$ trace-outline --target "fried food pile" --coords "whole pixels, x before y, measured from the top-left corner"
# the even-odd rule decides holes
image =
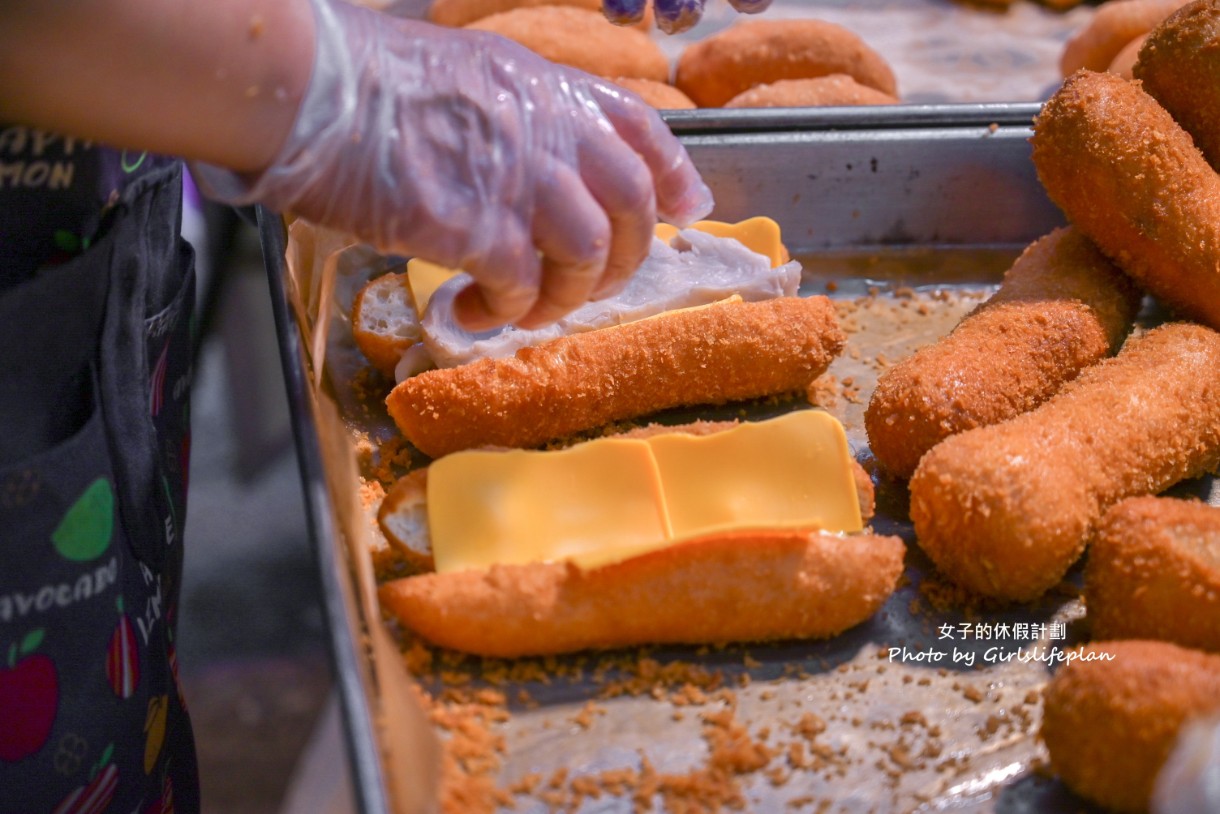
[[[1155,778],[1183,725],[1220,707],[1218,675],[1220,643],[1220,508],[1199,501],[1159,496],[1173,485],[1220,470],[1220,175],[1220,0],[1154,4],[1145,0],[1104,5],[1095,17],[1124,41],[1102,44],[1099,29],[1069,44],[1064,65],[1071,72],[1035,120],[1032,158],[1043,187],[1072,224],[1033,244],[1008,273],[998,292],[949,335],[882,374],[865,417],[871,446],[884,470],[908,481],[917,543],[948,579],[976,594],[1002,601],[1031,602],[1056,586],[1087,551],[1084,597],[1094,644],[1076,652],[1048,687],[1043,734],[1054,770],[1076,793],[1117,811],[1146,811]],[[1140,300],[1146,293],[1168,317],[1157,327],[1131,327]],[[1119,49],[1140,37],[1131,81],[1109,68]]]
[[[553,61],[603,77],[639,95],[647,103],[659,109],[889,105],[901,101],[893,71],[884,58],[855,33],[840,25],[816,19],[782,20],[746,19],[687,47],[672,67],[649,32],[654,25],[651,12],[639,23],[623,26],[610,23],[602,12],[600,0],[434,0],[428,18],[438,24],[487,31],[505,36]]]

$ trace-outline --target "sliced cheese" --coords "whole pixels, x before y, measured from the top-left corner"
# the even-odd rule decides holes
[[[408,259],[406,274],[411,301],[417,315],[422,315],[427,304],[436,288],[460,272],[417,258]]]
[[[583,568],[597,568],[708,533],[765,528],[817,528],[838,533],[862,529],[851,456],[841,423],[823,411],[805,410],[703,436],[671,432],[645,439],[603,438],[558,451],[466,451],[440,458],[430,466],[428,481],[428,522],[437,572],[511,564],[569,560]]]
[[[445,456],[430,464],[427,483],[428,519],[436,571],[442,572],[509,564],[570,559],[588,568],[664,545],[672,536],[664,512],[656,464],[646,443],[627,439],[603,439],[557,451],[469,451]]]
[[[773,269],[790,261],[790,256],[782,241],[780,226],[769,217],[759,216],[735,223],[729,223],[717,221],[699,221],[689,227],[719,237],[736,239],[750,250],[768,257]],[[668,244],[678,234],[679,229],[667,223],[657,223],[653,234]]]
[[[747,528],[817,527],[828,530],[854,532],[863,528],[852,470],[852,457],[842,424],[826,412],[804,409],[770,421],[741,424],[730,430],[705,436],[677,433],[656,436],[648,440],[660,473],[667,513],[676,539],[690,538],[710,533]]]

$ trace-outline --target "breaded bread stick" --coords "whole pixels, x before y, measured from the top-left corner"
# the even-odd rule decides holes
[[[1085,599],[1093,637],[1109,639],[1139,638],[1164,640],[1220,653],[1220,509],[1198,501],[1140,496],[1122,501],[1105,514],[1089,550],[1085,573]]]
[[[672,85],[654,80],[626,77],[615,77],[612,81],[616,84],[639,95],[646,103],[659,110],[676,109],[695,109],[695,104],[686,95]]]
[[[1115,352],[1129,332],[1142,295],[1076,228],[1060,228],[1030,245],[1007,272],[998,290],[988,301],[965,317],[949,335],[886,370],[880,377],[865,413],[865,426],[873,454],[887,471],[899,478],[909,478],[923,454],[949,435],[1002,421],[1038,406],[1089,365]]]
[[[1078,652],[1095,660],[1076,660],[1059,669],[1044,693],[1044,712],[1040,735],[1048,748],[1052,769],[1075,792],[1116,812],[1141,812],[1147,809],[1157,774],[1165,762],[1183,725],[1220,707],[1220,657],[1162,642],[1128,640],[1098,642]]]
[[[675,85],[701,107],[718,107],[752,87],[781,80],[817,77],[832,74],[846,74],[858,82],[894,97],[898,96],[896,79],[888,63],[855,33],[837,24],[815,19],[741,20],[727,29],[692,44],[683,51],[676,66]]]
[[[899,538],[865,534],[842,537],[817,531],[736,532],[701,538],[585,572],[569,563],[539,563],[415,576],[389,582],[380,587],[381,604],[417,634],[436,645],[486,656],[515,657],[644,644],[691,644],[831,637],[867,619],[877,611],[894,590],[901,572],[905,547]]]
[[[1105,71],[1123,48],[1134,39],[1150,30],[1178,7],[1183,4],[1184,0],[1111,0],[1098,9],[1084,26],[1072,35],[1066,43],[1060,59],[1061,75],[1067,77],[1082,68],[1097,71]]]
[[[1177,312],[1220,329],[1220,179],[1181,127],[1153,98],[1132,83],[1111,74],[1083,71],[1071,76],[1044,106],[1035,123],[1032,158],[1048,195],[1087,236],[1117,265]]]
[[[816,106],[856,106],[897,104],[900,100],[895,96],[863,84],[845,74],[832,74],[824,76],[800,79],[784,79],[766,84],[757,85],[735,96],[724,104],[726,108],[803,107]]]
[[[601,9],[601,0],[433,0],[428,9],[427,16],[430,21],[440,25],[455,27],[460,27],[492,15],[518,8],[531,7],[543,5],[568,5],[600,13]]]
[[[574,67],[603,78],[634,77],[666,82],[669,74],[669,61],[657,44],[638,28],[617,26],[610,23],[599,12],[568,5],[537,5],[510,9],[484,17],[466,25],[468,29],[492,32],[511,39],[553,62]]]
[[[1126,497],[1158,493],[1178,481],[1214,470],[1220,463],[1220,333],[1189,323],[1168,323],[1129,340],[1118,355],[1089,368],[1042,406],[1002,423],[951,436],[922,457],[910,484],[910,511],[919,544],[950,579],[978,593],[1013,600],[1031,600],[1055,585],[1078,559],[1106,509]]]
[[[831,303],[826,297],[783,297],[759,302],[726,302],[701,308],[681,310],[611,328],[567,336],[519,351],[511,358],[481,360],[453,368],[429,371],[399,383],[387,397],[387,409],[406,438],[425,454],[435,458],[459,450],[483,446],[532,447],[591,428],[677,406],[721,403],[799,390],[824,372],[846,342]]]
[[[1215,0],[1199,0],[1188,4],[1168,17],[1147,36],[1133,70],[1134,77],[1142,81],[1143,89],[1159,102],[1190,135],[1213,167],[1220,167],[1220,3]]]

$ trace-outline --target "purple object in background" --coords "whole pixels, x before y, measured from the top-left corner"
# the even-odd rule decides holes
[[[617,25],[623,25],[637,23],[643,19],[648,0],[603,0],[602,8],[604,14],[609,21]]]
[[[702,16],[705,0],[654,0],[654,9],[657,25],[662,31],[668,34],[680,33],[689,29],[698,23]]]
[[[738,12],[748,14],[757,14],[767,9],[771,4],[773,0],[728,0],[731,6]]]

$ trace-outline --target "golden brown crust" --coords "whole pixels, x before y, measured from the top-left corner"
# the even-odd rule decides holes
[[[601,77],[637,77],[665,83],[670,73],[668,60],[657,44],[646,34],[638,29],[613,25],[598,13],[570,6],[545,5],[511,9],[478,20],[464,27],[495,33],[513,40],[552,61],[577,68]]]
[[[910,478],[922,456],[943,439],[969,429],[995,424],[1038,406],[1090,365],[1115,352],[1129,332],[1142,295],[1079,231],[1069,227],[1054,231],[1030,245],[1008,271],[994,296],[970,314],[945,338],[916,352],[881,374],[864,416],[871,450],[886,471],[898,478]]]
[[[682,92],[672,85],[654,80],[629,77],[615,77],[612,82],[637,94],[648,104],[657,109],[693,109],[697,106]]]
[[[1177,8],[1184,4],[1185,0],[1111,0],[1098,9],[1084,26],[1066,41],[1060,61],[1061,76],[1068,77],[1081,68],[1103,72],[1130,41],[1149,31]]]
[[[1102,520],[1087,559],[1085,597],[1093,636],[1112,639],[1136,638],[1164,640],[1209,651],[1220,651],[1220,509],[1197,501],[1150,497],[1126,499],[1109,510]]]
[[[516,8],[557,5],[576,7],[601,14],[602,0],[434,0],[428,10],[428,20],[434,23],[452,27],[461,27],[489,16]],[[649,27],[652,21],[650,8],[639,27]]]
[[[1220,707],[1220,657],[1161,642],[1130,640],[1101,642],[1084,649],[1083,653],[1112,655],[1112,660],[1075,661],[1059,669],[1045,691],[1041,735],[1049,751],[1052,769],[1078,794],[1117,812],[1141,812],[1147,810],[1157,772],[1164,763],[1183,723]]]
[[[1129,80],[1133,78],[1133,71],[1140,51],[1146,40],[1147,34],[1139,36],[1132,40],[1119,51],[1106,69],[1109,72]]]
[[[721,403],[800,390],[826,370],[845,343],[833,306],[826,297],[784,297],[762,302],[737,302],[679,311],[611,328],[562,337],[502,359],[485,359],[451,369],[428,371],[398,384],[387,397],[387,408],[405,437],[431,458],[478,446],[532,447],[585,430],[677,406]]]
[[[1033,159],[1044,188],[1078,228],[1090,237],[1107,256],[1156,296],[1182,314],[1220,328],[1220,180],[1192,142],[1190,137],[1154,99],[1133,83],[1111,74],[1082,71],[1070,77],[1044,107],[1035,124]]]
[[[487,656],[516,657],[645,644],[708,643],[830,637],[871,617],[892,593],[902,570],[905,547],[899,538],[864,535],[841,537],[813,532],[779,531],[710,536],[590,571],[559,563],[493,567],[489,570],[420,575],[387,583],[380,588],[381,603],[405,625],[432,644]]]
[[[1134,69],[1134,76],[1142,81],[1144,90],[1157,100],[1193,138],[1213,167],[1220,167],[1220,3],[1208,0],[1189,4],[1171,15],[1149,34]]]
[[[919,544],[949,578],[979,594],[1013,600],[1033,599],[1057,584],[1081,553],[1105,510],[1126,497],[1156,493],[1181,480],[1216,469],[1220,457],[1220,334],[1196,324],[1168,323],[1129,340],[1118,356],[1093,365],[1042,406],[1002,423],[961,433],[941,442],[922,458],[910,483],[911,515]]]
[[[691,45],[684,50],[677,63],[675,85],[701,107],[718,107],[752,87],[785,79],[798,79],[845,73],[862,84],[896,97],[898,93],[894,74],[887,62],[858,36],[842,26],[820,20],[788,20],[750,20],[737,22],[728,29]]]
[[[899,99],[893,95],[862,84],[846,74],[832,74],[825,76],[801,79],[788,79],[755,86],[735,96],[725,104],[725,108],[756,108],[781,107],[890,105],[899,103]]]

